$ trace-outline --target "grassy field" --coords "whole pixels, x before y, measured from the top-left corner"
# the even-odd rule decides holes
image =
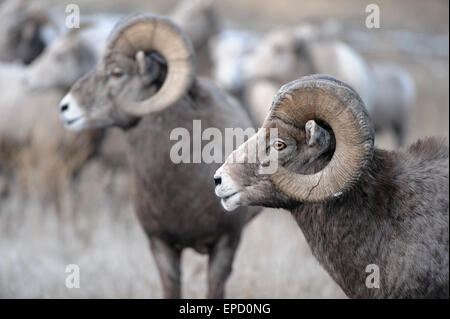
[[[128,179],[125,172],[110,172],[96,162],[92,162],[85,169],[74,187],[63,198],[63,206],[59,212],[47,207],[39,207],[36,200],[13,195],[6,201],[2,201],[0,207],[0,297],[39,298],[43,297],[72,298],[161,298],[161,288],[156,267],[148,247],[147,240],[136,219],[129,200]],[[288,213],[281,211],[267,210],[249,224],[244,234],[234,265],[234,271],[228,283],[227,298],[340,298],[345,296],[312,256],[299,229]],[[189,298],[203,298],[206,293],[206,257],[198,254],[192,250],[186,250],[182,258],[183,280],[183,296]],[[65,267],[69,264],[80,265],[80,289],[67,289],[65,285]]]

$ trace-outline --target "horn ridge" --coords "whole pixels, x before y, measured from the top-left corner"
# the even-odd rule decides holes
[[[281,191],[293,199],[300,201],[322,201],[347,191],[359,180],[373,155],[374,133],[370,118],[360,97],[350,86],[328,75],[314,75],[298,79],[281,87],[271,106],[270,114],[266,121],[277,118],[302,129],[307,121],[312,119],[326,122],[332,128],[336,141],[335,152],[327,166],[317,173],[309,175],[298,174],[279,167],[278,171],[270,177],[275,186]]]
[[[151,97],[141,102],[125,101],[117,101],[117,104],[128,113],[138,116],[142,116],[149,113],[160,111],[173,104],[181,98],[193,84],[195,77],[195,56],[193,47],[190,41],[181,29],[169,19],[163,16],[144,14],[134,14],[120,20],[114,28],[109,37],[107,46],[109,51],[132,57],[141,50],[147,53],[154,51],[159,52],[164,58],[167,64],[167,73],[166,78],[159,90]]]

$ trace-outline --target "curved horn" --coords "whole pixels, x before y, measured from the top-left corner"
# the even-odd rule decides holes
[[[329,124],[336,138],[336,148],[331,160],[324,169],[314,174],[308,175],[297,174],[280,167],[276,173],[269,177],[277,188],[291,198],[300,201],[316,202],[339,196],[353,186],[359,179],[373,156],[374,138],[374,130],[365,106],[358,94],[348,85],[327,75],[316,75],[300,78],[281,87],[272,105],[270,114],[266,120],[277,118],[302,129],[308,120],[321,120]]]
[[[148,99],[141,102],[132,102],[120,103],[120,106],[127,112],[139,116],[164,109],[179,100],[182,96],[191,86],[194,80],[195,74],[195,58],[194,51],[190,42],[178,26],[165,17],[151,15],[137,14],[128,17],[118,23],[110,35],[108,41],[108,49],[128,56],[134,58],[137,51],[143,51],[146,53],[153,51],[158,51],[166,60],[168,70],[165,81],[160,89],[152,96]]]

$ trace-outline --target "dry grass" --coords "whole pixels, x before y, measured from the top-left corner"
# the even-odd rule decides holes
[[[64,196],[64,204],[61,211],[38,206],[32,198],[26,198],[14,193],[8,199],[0,202],[0,297],[27,298],[157,298],[161,297],[161,288],[157,271],[145,237],[135,217],[128,198],[129,188],[127,173],[123,171],[112,172],[105,169],[96,160],[87,166],[71,191]],[[236,259],[233,273],[228,283],[228,298],[337,298],[345,296],[312,257],[299,229],[287,213],[279,211],[267,211],[252,221],[245,232]],[[183,296],[189,298],[203,298],[206,293],[206,257],[198,254],[191,250],[186,250],[183,255]],[[81,286],[78,290],[65,288],[66,264],[79,264],[81,272]]]

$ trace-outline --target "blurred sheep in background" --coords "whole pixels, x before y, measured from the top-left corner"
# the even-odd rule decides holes
[[[64,131],[59,122],[59,111],[53,106],[64,96],[65,90],[57,87],[51,87],[43,91],[29,91],[25,81],[28,67],[21,65],[0,65],[0,174],[4,180],[28,192],[33,192],[42,199],[44,203],[60,206],[60,195],[68,187],[67,183],[78,171],[96,150],[101,139],[102,132],[93,132],[73,133]]]
[[[44,43],[44,23],[53,27],[58,25],[56,21],[63,21],[63,15],[58,18],[52,9],[47,9],[42,2],[21,1],[9,1],[2,4],[2,12],[7,18],[1,21],[9,26],[1,31],[8,31],[8,37],[4,38],[0,51],[1,57],[12,56],[18,58],[10,61],[14,63],[0,62],[0,143],[1,147],[0,158],[0,173],[2,180],[7,181],[9,185],[16,185],[28,192],[33,193],[45,203],[60,207],[60,196],[66,189],[70,180],[96,151],[102,136],[101,132],[72,133],[64,131],[59,122],[59,114],[54,106],[64,95],[68,86],[64,86],[64,77],[81,67],[87,56],[83,56],[71,67],[54,63],[47,63],[41,68],[42,63],[53,49],[66,36],[59,37],[55,35]],[[33,27],[33,37],[18,36],[13,32],[18,32],[23,36],[29,25]],[[19,27],[24,29],[12,30]],[[13,37],[17,42],[12,42]],[[62,60],[67,60],[65,56]]]
[[[61,25],[52,11],[47,9],[44,2],[25,0],[9,0],[1,4],[0,9],[0,62],[12,62],[30,64],[45,48],[61,30]]]
[[[234,32],[234,42],[227,39],[231,36],[219,38],[211,47],[215,60],[214,71],[215,79],[232,92],[239,92],[243,101],[258,124],[261,125],[267,113],[274,95],[283,84],[308,74],[330,74],[348,83],[359,93],[372,116],[377,132],[388,130],[395,135],[397,147],[403,145],[406,128],[408,124],[407,117],[414,102],[415,90],[414,83],[410,75],[401,67],[392,63],[381,63],[371,66],[352,48],[337,38],[341,26],[335,21],[331,20],[318,25],[302,24],[292,28],[280,28],[270,32],[259,40],[253,40],[257,45],[249,45],[250,49],[245,48],[249,41],[250,33]],[[223,53],[229,50],[237,52],[235,59],[231,59]],[[239,43],[239,39],[243,39],[242,33],[248,37]],[[228,61],[235,61],[234,65]]]
[[[113,14],[83,15],[80,28],[71,29],[51,43],[47,48],[28,69],[27,81],[31,89],[43,89],[58,86],[68,89],[76,80],[93,68],[103,52],[107,37],[114,25],[123,15]],[[212,0],[196,0],[194,1],[182,1],[169,16],[181,26],[192,41],[199,57],[200,73],[209,73],[209,62],[205,52],[210,53],[206,48],[210,38],[218,32],[219,20],[212,8]]]
[[[116,22],[120,19],[121,15],[103,15],[84,15],[80,28],[71,29],[52,39],[43,50],[35,51],[34,45],[25,38],[20,39],[18,47],[29,46],[25,51],[35,53],[32,63],[27,66],[19,64],[0,64],[0,89],[2,106],[0,108],[0,138],[3,142],[4,153],[16,154],[11,145],[20,150],[21,157],[26,152],[33,169],[23,176],[28,176],[31,171],[41,175],[41,191],[45,193],[44,197],[59,205],[60,192],[64,189],[63,185],[71,179],[91,156],[100,156],[105,162],[125,167],[125,144],[122,137],[114,129],[105,135],[103,131],[75,133],[63,131],[58,119],[59,115],[54,106],[75,81],[94,67],[103,52],[107,37]],[[199,0],[193,2],[185,1],[175,8],[173,15],[181,23],[185,23],[190,38],[194,39],[197,51],[204,54],[200,62],[200,68],[207,72],[209,62],[203,63],[206,44],[217,29],[217,21],[212,10],[211,1]],[[16,15],[24,11],[28,12],[33,10],[32,2],[24,1],[5,2],[5,12],[13,11]],[[27,15],[26,23],[34,21],[35,15]],[[45,16],[48,12],[40,5],[40,16]],[[17,165],[17,157],[8,161]],[[22,183],[27,184],[26,178],[22,178]],[[49,162],[47,154],[53,154]],[[10,52],[9,48],[0,52]],[[49,15],[45,21],[50,21]],[[62,14],[59,20],[63,20]]]
[[[210,39],[218,33],[222,27],[221,19],[213,6],[214,2],[213,0],[183,0],[177,5],[169,15],[172,20],[183,28],[183,29],[192,41],[197,57],[198,63],[197,74],[210,76],[212,60],[210,56],[210,52],[208,46]]]

